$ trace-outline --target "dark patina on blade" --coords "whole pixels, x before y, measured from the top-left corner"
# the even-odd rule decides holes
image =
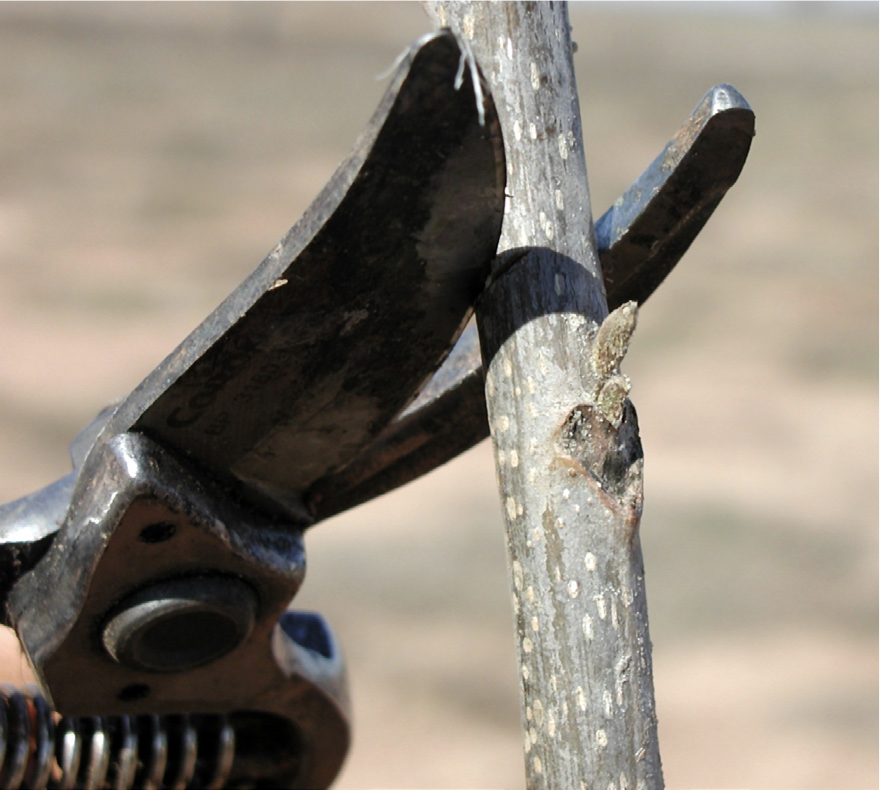
[[[714,86],[697,105],[688,120],[646,170],[595,223],[598,253],[610,311],[631,299],[643,304],[680,260],[739,175],[745,163],[755,128],[755,115],[742,95],[728,84]],[[317,520],[329,517],[396,488],[428,472],[474,446],[489,435],[483,386],[483,371],[475,325],[467,328],[451,355],[420,395],[363,454],[339,473],[320,481],[307,498]]]
[[[746,161],[755,131],[755,115],[745,99],[732,85],[720,84],[708,91],[685,124],[637,180],[595,224],[598,250],[607,292],[624,293],[641,304],[654,292],[691,245],[731,186],[735,183]],[[609,297],[609,309],[616,307]]]
[[[462,54],[452,33],[426,35],[404,58],[380,105],[350,155],[312,206],[249,278],[134,391],[111,418],[97,444],[125,430],[142,432],[217,478],[239,482],[245,492],[297,515],[301,493],[317,480],[351,460],[375,438],[440,365],[461,332],[486,279],[497,244],[503,211],[505,173],[501,132],[489,95],[480,114],[471,79],[457,80]]]

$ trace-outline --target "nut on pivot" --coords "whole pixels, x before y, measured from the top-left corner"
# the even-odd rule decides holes
[[[106,622],[102,632],[102,642],[108,653],[118,662],[133,668],[153,672],[180,672],[210,663],[238,647],[250,634],[256,618],[258,605],[257,596],[251,587],[239,579],[231,576],[212,575],[176,578],[145,587],[124,600]]]

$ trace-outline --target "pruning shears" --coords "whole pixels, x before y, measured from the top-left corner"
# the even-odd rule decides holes
[[[344,663],[337,640],[322,616],[289,607],[305,575],[304,533],[322,520],[381,495],[444,463],[488,436],[479,343],[468,321],[490,274],[505,208],[505,146],[491,95],[453,34],[443,31],[423,37],[403,56],[381,103],[349,155],[313,204],[249,277],[126,398],[103,411],[73,442],[71,474],[35,493],[0,507],[0,582],[6,623],[15,628],[44,693],[55,708],[71,717],[132,717],[135,722],[185,715],[191,723],[222,715],[212,783],[325,787],[337,776],[349,743],[350,714]],[[609,306],[646,299],[675,265],[740,173],[754,132],[754,115],[731,85],[712,88],[665,150],[594,225]],[[119,786],[148,783],[130,762],[115,762]],[[192,756],[188,782],[201,770]],[[460,79],[465,67],[475,79]]]

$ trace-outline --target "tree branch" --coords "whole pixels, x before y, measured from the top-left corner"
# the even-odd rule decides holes
[[[507,535],[521,675],[524,742],[528,788],[662,788],[663,784],[657,739],[643,566],[638,533],[642,499],[642,456],[635,411],[628,399],[629,381],[618,369],[636,322],[636,305],[629,302],[608,315],[595,246],[566,5],[562,3],[428,2],[427,11],[440,26],[449,27],[470,46],[489,84],[502,125],[508,172],[508,200],[494,279],[479,302],[477,314],[486,378],[486,396]]]

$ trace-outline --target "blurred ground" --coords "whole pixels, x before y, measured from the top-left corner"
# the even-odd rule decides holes
[[[670,788],[877,788],[877,505],[878,45],[876,4],[833,14],[822,4],[768,4],[741,14],[715,5],[574,4],[572,18],[594,212],[601,213],[653,157],[711,84],[733,82],[758,112],[758,134],[741,180],[675,273],[645,308],[625,370],[632,377],[647,458],[644,534],[662,754]],[[67,472],[66,444],[102,405],[128,391],[249,272],[299,216],[345,154],[382,94],[381,72],[429,24],[417,5],[2,4],[0,21],[0,502],[16,498]],[[310,575],[300,601],[327,614],[347,648],[355,709],[355,744],[339,787],[522,787],[518,694],[501,527],[490,450],[485,444],[424,480],[318,528],[308,539]]]

